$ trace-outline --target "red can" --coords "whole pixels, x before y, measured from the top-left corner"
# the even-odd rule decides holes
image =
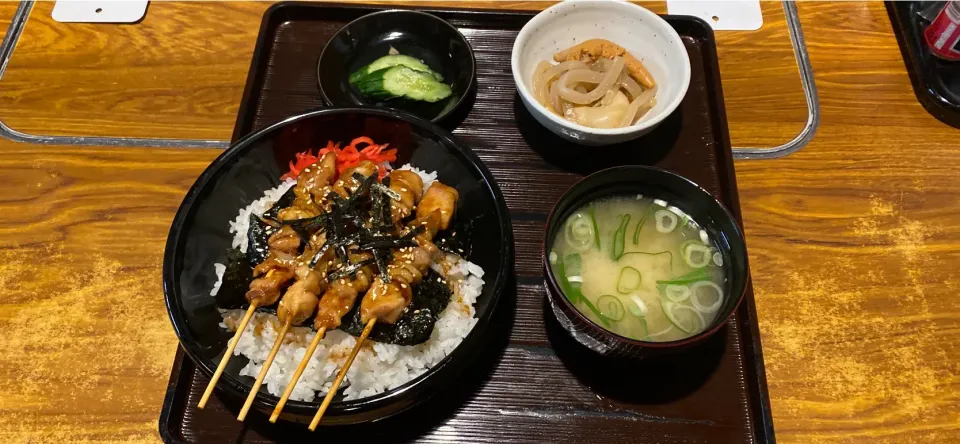
[[[931,51],[938,57],[949,60],[960,60],[960,1],[949,1],[938,15],[924,31],[924,38]]]

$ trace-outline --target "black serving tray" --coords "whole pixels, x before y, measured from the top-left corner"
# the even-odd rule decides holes
[[[541,260],[542,239],[548,214],[564,191],[585,175],[610,166],[629,164],[654,165],[686,176],[717,196],[740,219],[739,203],[713,32],[705,22],[691,17],[665,17],[681,36],[691,61],[691,85],[679,109],[646,137],[620,146],[587,149],[564,142],[535,122],[519,100],[510,71],[510,49],[520,28],[535,14],[531,12],[425,9],[459,28],[473,46],[477,62],[477,96],[450,125],[458,139],[470,146],[492,172],[506,199],[514,230],[516,282],[502,296],[489,331],[490,345],[452,388],[399,415],[369,425],[324,427],[312,434],[303,424],[285,423],[270,424],[262,414],[252,412],[245,423],[236,422],[236,407],[214,397],[203,411],[195,407],[208,381],[182,352],[177,354],[159,424],[161,436],[169,443],[368,442],[419,442],[664,443],[773,443],[774,438],[752,287],[728,325],[703,345],[680,355],[619,368],[596,368],[584,350],[570,339],[547,312]],[[317,86],[317,59],[327,40],[344,24],[381,7],[323,4],[280,3],[265,13],[232,140],[296,113],[324,106]]]

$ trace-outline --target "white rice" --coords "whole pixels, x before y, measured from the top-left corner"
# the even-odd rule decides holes
[[[469,333],[476,323],[474,304],[484,285],[482,268],[455,255],[447,255],[430,266],[446,278],[453,292],[450,303],[440,315],[429,339],[424,343],[412,346],[403,346],[370,341],[362,348],[348,372],[343,386],[346,399],[365,398],[399,386],[417,377],[449,355]],[[329,389],[336,374],[356,342],[356,338],[339,330],[327,332],[291,395],[292,400],[309,400]],[[235,350],[235,355],[245,355],[250,361],[241,371],[241,375],[256,377],[276,338],[279,327],[277,317],[258,312],[251,321]],[[278,353],[264,381],[269,393],[279,396],[283,392],[303,357],[315,333],[310,327],[294,327]],[[234,234],[233,246],[246,251],[248,221],[250,212],[261,214],[296,182],[288,180],[276,188],[267,191],[263,197],[242,210],[236,220],[230,223],[230,232]],[[245,310],[229,310],[223,312],[222,327],[234,332]],[[399,168],[416,172],[423,180],[425,189],[436,180],[437,174],[425,172],[408,165]],[[217,278],[210,295],[216,295],[225,267],[221,264],[214,264]]]

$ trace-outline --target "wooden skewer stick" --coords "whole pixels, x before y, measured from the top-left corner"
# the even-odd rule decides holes
[[[230,342],[220,362],[207,387],[198,404],[199,409],[203,409],[206,405],[214,389],[217,382],[221,376],[237,345],[245,329],[256,310],[257,304],[250,304],[236,331],[234,336]]]
[[[366,325],[355,345],[351,353],[342,367],[336,378],[309,426],[309,431],[315,431],[320,421],[342,382],[346,374],[360,350],[361,347],[376,323],[376,318],[372,318]]]
[[[271,350],[263,364],[263,366],[237,418],[239,421],[243,421],[248,413],[263,381],[268,372],[270,367],[280,348],[287,332],[291,326],[291,322],[289,321],[283,325]]]
[[[287,401],[299,380],[305,370],[315,351],[325,334],[326,328],[321,328],[316,334],[314,338],[308,347],[303,358],[275,408],[269,420],[271,423],[275,423]]]

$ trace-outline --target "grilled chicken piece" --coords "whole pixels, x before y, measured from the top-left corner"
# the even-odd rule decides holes
[[[294,190],[296,196],[298,201],[302,201],[306,203],[321,202],[325,194],[324,188],[331,183],[336,174],[336,155],[333,151],[325,154],[315,163],[303,169],[299,175]]]
[[[419,284],[422,279],[423,274],[427,269],[434,258],[439,254],[439,250],[432,242],[425,240],[418,240],[419,246],[403,248],[395,252],[393,261],[388,267],[391,278],[413,285]]]
[[[419,175],[411,171],[405,170],[394,170],[389,174],[390,182],[389,188],[399,194],[401,198],[399,201],[395,200],[391,200],[391,216],[394,223],[398,222],[412,214],[415,205],[421,199],[423,192],[423,182]]]
[[[429,215],[438,210],[440,214],[440,220],[439,229],[442,230],[449,228],[450,221],[454,214],[459,196],[459,193],[453,188],[443,184],[436,180],[427,190],[417,208],[417,212],[418,216]]]
[[[404,248],[395,252],[393,259],[388,267],[391,281],[386,283],[376,278],[361,303],[361,321],[365,323],[373,318],[392,324],[397,321],[411,301],[413,287],[422,281],[423,276],[435,256],[439,254],[439,249],[428,240],[418,239],[418,246]]]
[[[371,318],[392,324],[397,321],[411,301],[413,286],[419,284],[431,261],[439,254],[439,250],[431,241],[439,230],[447,228],[459,196],[456,190],[439,182],[434,182],[424,195],[416,210],[418,218],[410,226],[422,225],[426,229],[416,237],[417,246],[405,248],[396,251],[389,267],[391,281],[386,283],[379,279],[375,280],[361,302],[361,321],[366,324]]]
[[[289,207],[281,209],[278,213],[279,221],[285,221],[315,217],[321,213],[318,205],[329,190],[329,186],[336,173],[336,154],[332,152],[324,155],[315,163],[303,169],[297,178],[297,183],[293,189],[296,198]]]
[[[252,304],[259,306],[269,306],[275,304],[280,296],[280,288],[294,277],[294,273],[289,269],[283,267],[269,270],[266,274],[253,280],[250,284],[249,289],[245,295],[246,299]]]
[[[255,267],[253,273],[255,278],[251,283],[245,297],[250,303],[260,306],[267,306],[275,304],[280,295],[280,288],[294,277],[295,257],[300,246],[300,238],[291,227],[284,226],[268,239],[269,253],[268,258]]]
[[[393,278],[390,283],[386,283],[376,278],[370,289],[366,294],[361,302],[361,321],[365,324],[372,319],[392,324],[396,322],[412,299],[412,286]]]
[[[323,328],[331,330],[340,326],[342,317],[352,308],[359,293],[365,291],[370,287],[373,276],[373,269],[368,265],[358,270],[352,278],[344,278],[335,280],[330,285],[319,301],[318,312],[313,325],[317,331]],[[358,254],[351,257],[351,261],[355,263],[370,258],[369,254]]]
[[[268,240],[269,251],[272,253],[282,254],[290,256],[295,256],[297,253],[301,243],[300,237],[290,226],[282,226],[277,232],[270,236]]]
[[[290,221],[300,219],[312,218],[320,214],[320,209],[312,202],[304,201],[300,199],[296,199],[292,205],[286,208],[279,210],[277,218],[282,222]]]
[[[378,167],[373,161],[365,160],[360,162],[356,165],[343,171],[337,180],[333,185],[333,190],[342,197],[346,198],[355,191],[362,183],[353,177],[353,173],[360,173],[362,176],[367,177],[378,173]]]
[[[317,294],[321,292],[326,285],[323,275],[305,265],[299,265],[296,272],[298,279],[285,293],[277,309],[277,318],[284,323],[289,322],[293,325],[300,324],[312,315],[317,306],[318,300]]]

